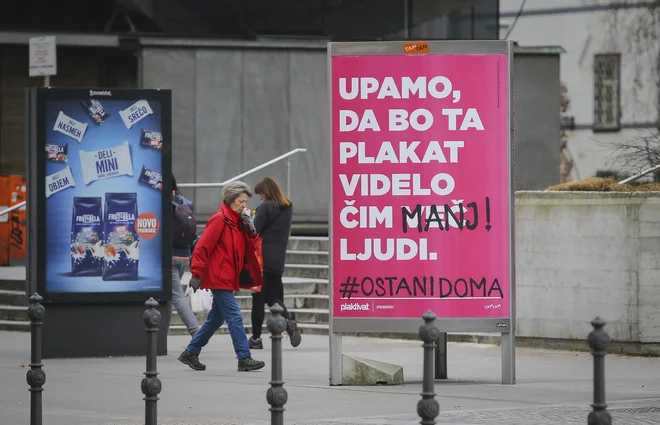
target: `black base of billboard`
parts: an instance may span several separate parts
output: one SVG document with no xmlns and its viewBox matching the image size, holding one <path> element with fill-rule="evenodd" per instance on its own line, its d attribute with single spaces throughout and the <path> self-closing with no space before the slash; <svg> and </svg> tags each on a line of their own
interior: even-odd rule
<svg viewBox="0 0 660 425">
<path fill-rule="evenodd" d="M 43 359 L 64 358 L 79 358 L 125 356 L 146 356 L 146 333 L 142 316 L 147 307 L 142 303 L 124 303 L 122 304 L 54 304 L 46 305 L 46 315 L 43 321 L 42 342 L 42 355 Z M 157 355 L 162 356 L 167 355 L 167 336 L 171 314 L 171 303 L 161 303 L 158 308 L 162 316 L 158 332 Z"/>
</svg>

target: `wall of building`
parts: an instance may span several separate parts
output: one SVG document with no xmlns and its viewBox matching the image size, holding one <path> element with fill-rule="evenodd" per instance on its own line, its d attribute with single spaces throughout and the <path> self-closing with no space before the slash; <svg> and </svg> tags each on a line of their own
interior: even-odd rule
<svg viewBox="0 0 660 425">
<path fill-rule="evenodd" d="M 658 34 L 657 24 L 648 19 L 651 15 L 646 8 L 621 8 L 616 10 L 606 7 L 612 3 L 623 3 L 634 6 L 634 2 L 622 2 L 582 0 L 528 0 L 508 38 L 524 45 L 561 45 L 567 52 L 562 56 L 560 77 L 567 85 L 572 108 L 567 113 L 575 119 L 576 129 L 569 132 L 568 146 L 573 155 L 576 166 L 575 178 L 593 177 L 597 170 L 626 169 L 622 161 L 616 161 L 615 145 L 622 143 L 642 143 L 641 138 L 655 135 L 658 105 L 657 42 L 640 41 L 635 38 L 635 29 L 640 28 L 640 22 L 647 22 L 652 34 Z M 607 133 L 591 131 L 594 121 L 594 55 L 604 53 L 621 53 L 621 130 Z M 500 11 L 501 35 L 505 35 L 518 14 L 522 0 L 500 0 Z"/>
<path fill-rule="evenodd" d="M 518 192 L 516 198 L 517 335 L 523 337 L 567 339 L 585 339 L 592 328 L 589 322 L 598 315 L 607 321 L 609 334 L 615 341 L 637 343 L 660 343 L 660 193 Z"/>
<path fill-rule="evenodd" d="M 25 87 L 43 87 L 44 78 L 29 77 L 28 64 L 28 46 L 24 44 L 0 44 L 0 175 L 25 175 L 26 160 L 25 153 Z M 131 52 L 113 48 L 84 47 L 65 45 L 58 45 L 57 50 L 57 75 L 50 78 L 51 87 L 112 87 L 133 88 L 137 86 L 137 60 Z"/>
<path fill-rule="evenodd" d="M 142 85 L 146 88 L 169 88 L 173 90 L 174 171 L 178 182 L 221 182 L 296 148 L 307 148 L 308 152 L 291 157 L 291 190 L 296 222 L 328 222 L 330 144 L 327 75 L 327 56 L 324 43 L 315 48 L 267 48 L 247 43 L 241 46 L 194 47 L 193 41 L 189 47 L 145 46 L 142 51 Z M 516 146 L 516 188 L 521 189 L 543 189 L 559 181 L 559 54 L 516 54 L 514 74 Z M 202 218 L 216 211 L 220 198 L 219 189 L 194 189 L 187 193 L 196 203 Z M 286 161 L 269 167 L 244 179 L 252 185 L 264 175 L 271 175 L 282 183 L 286 182 Z"/>
<path fill-rule="evenodd" d="M 152 48 L 143 50 L 143 88 L 171 88 L 173 92 L 173 169 L 178 182 L 221 182 L 296 148 L 307 148 L 308 152 L 291 157 L 291 195 L 298 221 L 327 221 L 329 182 L 329 140 L 326 53 L 319 50 L 305 50 L 206 48 L 176 49 Z M 220 189 L 197 189 L 192 192 L 198 211 L 208 215 L 217 210 L 220 198 Z M 243 179 L 253 185 L 263 176 L 269 175 L 277 179 L 286 190 L 287 173 L 286 160 Z"/>
</svg>

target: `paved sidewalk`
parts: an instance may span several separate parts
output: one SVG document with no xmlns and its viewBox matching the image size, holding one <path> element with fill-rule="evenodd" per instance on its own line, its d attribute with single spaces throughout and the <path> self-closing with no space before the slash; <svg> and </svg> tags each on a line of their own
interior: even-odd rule
<svg viewBox="0 0 660 425">
<path fill-rule="evenodd" d="M 518 385 L 500 386 L 499 347 L 468 344 L 449 344 L 449 381 L 437 382 L 436 389 L 442 412 L 438 424 L 558 425 L 585 424 L 592 396 L 592 363 L 590 354 L 518 348 Z M 327 337 L 307 335 L 298 349 L 284 346 L 284 376 L 289 396 L 285 414 L 286 423 L 304 425 L 400 425 L 417 424 L 416 405 L 420 397 L 422 373 L 422 350 L 420 342 L 362 338 L 344 338 L 345 353 L 403 365 L 406 385 L 391 387 L 328 387 L 327 382 L 328 370 Z M 160 425 L 267 425 L 270 415 L 265 396 L 270 376 L 270 340 L 264 339 L 266 350 L 253 352 L 254 356 L 268 362 L 262 371 L 239 374 L 229 336 L 216 335 L 200 357 L 209 368 L 204 372 L 193 372 L 175 359 L 189 338 L 169 337 L 169 356 L 159 358 L 159 370 L 164 388 L 158 405 Z M 139 386 L 145 367 L 145 358 L 108 358 L 94 359 L 45 360 L 44 423 L 50 425 L 130 425 L 143 423 L 144 404 Z M 629 425 L 660 424 L 660 359 L 627 357 L 608 355 L 606 359 L 607 373 L 607 395 L 615 423 Z M 20 425 L 29 423 L 29 393 L 25 378 L 29 357 L 29 334 L 0 332 L 0 425 Z"/>
</svg>

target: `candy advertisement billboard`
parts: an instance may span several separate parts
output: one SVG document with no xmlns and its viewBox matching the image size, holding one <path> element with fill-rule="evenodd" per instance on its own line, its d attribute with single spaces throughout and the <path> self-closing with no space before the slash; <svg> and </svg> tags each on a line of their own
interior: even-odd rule
<svg viewBox="0 0 660 425">
<path fill-rule="evenodd" d="M 148 294 L 163 295 L 171 283 L 169 240 L 171 189 L 171 108 L 169 91 L 104 89 L 94 90 L 39 89 L 36 103 L 36 145 L 31 149 L 41 175 L 43 195 L 38 198 L 44 221 L 40 227 L 42 251 L 39 267 L 43 269 L 40 292 L 47 300 L 87 300 L 100 297 L 104 300 L 127 300 L 133 293 L 143 302 Z"/>
<path fill-rule="evenodd" d="M 509 113 L 509 58 L 507 54 L 428 54 L 414 50 L 399 54 L 345 55 L 331 57 L 332 171 L 332 201 L 331 214 L 333 318 L 420 318 L 429 308 L 441 318 L 509 318 L 511 311 L 511 202 L 512 196 Z"/>
</svg>

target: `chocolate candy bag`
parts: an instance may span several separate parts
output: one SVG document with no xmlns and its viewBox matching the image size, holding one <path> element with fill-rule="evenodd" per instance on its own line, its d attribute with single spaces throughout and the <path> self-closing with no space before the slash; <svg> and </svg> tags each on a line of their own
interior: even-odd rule
<svg viewBox="0 0 660 425">
<path fill-rule="evenodd" d="M 101 276 L 103 272 L 103 250 L 102 199 L 99 197 L 74 197 L 73 202 L 72 227 L 71 230 L 71 274 L 74 276 Z"/>
<path fill-rule="evenodd" d="M 139 251 L 139 238 L 136 231 L 136 219 L 138 214 L 137 199 L 137 193 L 105 193 L 104 236 L 104 264 L 103 281 L 124 280 L 138 280 Z"/>
</svg>

